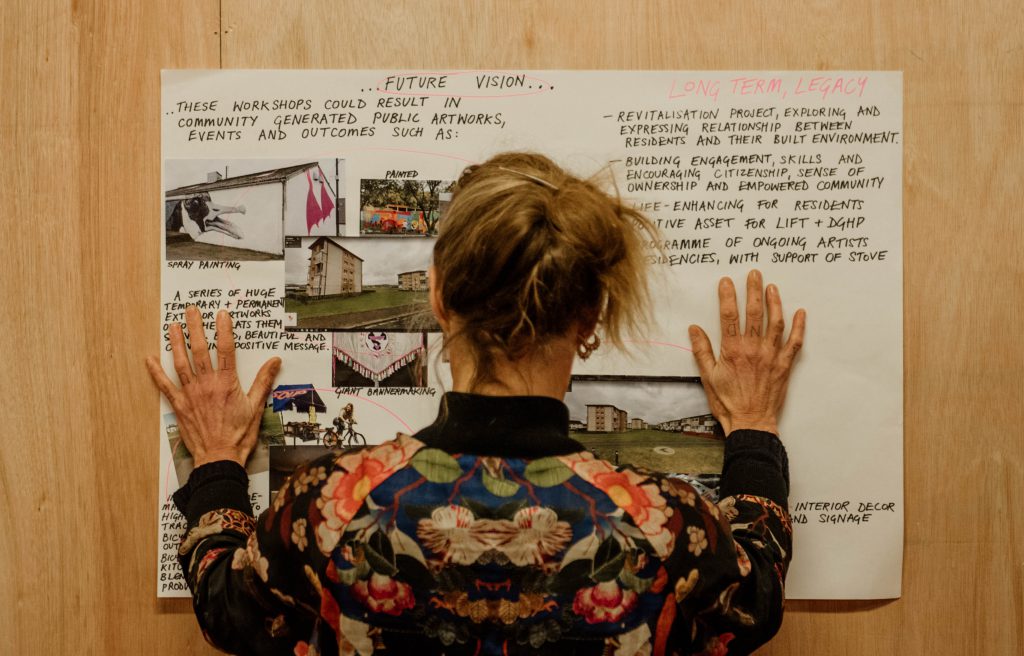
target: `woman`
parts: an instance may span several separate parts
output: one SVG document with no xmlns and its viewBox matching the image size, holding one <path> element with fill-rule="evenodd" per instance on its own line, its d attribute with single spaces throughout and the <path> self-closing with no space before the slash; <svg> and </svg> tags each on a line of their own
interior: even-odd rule
<svg viewBox="0 0 1024 656">
<path fill-rule="evenodd" d="M 354 418 L 354 404 L 348 403 L 340 410 L 338 416 L 332 421 L 339 434 L 344 435 L 357 423 Z"/>
<path fill-rule="evenodd" d="M 512 153 L 469 168 L 462 174 L 435 246 L 430 298 L 450 356 L 454 390 L 444 395 L 436 421 L 416 434 L 313 461 L 295 472 L 258 522 L 251 514 L 243 465 L 255 442 L 264 402 L 281 362 L 276 357 L 265 363 L 247 395 L 235 376 L 231 321 L 226 311 L 217 315 L 219 367 L 213 368 L 197 310 L 187 311 L 194 367 L 190 366 L 180 325 L 170 335 L 181 389 L 168 380 L 155 357 L 147 361 L 151 374 L 172 405 L 197 468 L 175 498 L 191 527 L 179 549 L 201 627 L 210 642 L 236 653 L 343 654 L 578 654 L 747 653 L 772 636 L 781 622 L 784 578 L 790 555 L 787 459 L 776 428 L 789 374 L 804 333 L 804 312 L 798 312 L 786 343 L 780 297 L 754 270 L 747 279 L 746 330 L 741 331 L 735 291 L 729 278 L 720 282 L 722 349 L 717 359 L 703 330 L 691 325 L 690 338 L 712 410 L 728 435 L 719 506 L 708 503 L 683 481 L 599 460 L 570 438 L 564 397 L 575 357 L 585 358 L 600 345 L 598 331 L 615 346 L 642 324 L 647 307 L 644 243 L 656 233 L 647 219 L 591 182 L 572 177 L 543 156 Z"/>
</svg>

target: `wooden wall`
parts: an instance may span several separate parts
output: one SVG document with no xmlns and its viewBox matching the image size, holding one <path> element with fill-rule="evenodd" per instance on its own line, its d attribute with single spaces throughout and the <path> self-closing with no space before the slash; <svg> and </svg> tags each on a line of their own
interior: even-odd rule
<svg viewBox="0 0 1024 656">
<path fill-rule="evenodd" d="M 1018 0 L 797 1 L 481 0 L 251 2 L 247 0 L 5 0 L 0 8 L 0 218 L 0 394 L 3 434 L 0 440 L 0 653 L 207 654 L 185 600 L 156 600 L 155 590 L 158 404 L 141 362 L 158 348 L 159 240 L 159 69 L 164 68 L 396 68 L 876 69 L 905 71 L 906 530 L 904 596 L 895 602 L 793 602 L 781 633 L 764 654 L 1024 654 L 1024 485 L 1022 449 L 1024 420 L 1024 196 L 1024 5 Z"/>
</svg>

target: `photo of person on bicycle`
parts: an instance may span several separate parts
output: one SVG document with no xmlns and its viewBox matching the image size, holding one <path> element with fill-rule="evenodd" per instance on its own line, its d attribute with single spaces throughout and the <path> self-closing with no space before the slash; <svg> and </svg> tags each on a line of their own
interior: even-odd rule
<svg viewBox="0 0 1024 656">
<path fill-rule="evenodd" d="M 325 433 L 323 442 L 326 447 L 334 448 L 361 445 L 366 445 L 365 437 L 354 430 L 354 426 L 357 422 L 354 416 L 354 407 L 353 403 L 347 403 L 333 420 L 334 431 L 328 429 Z"/>
<path fill-rule="evenodd" d="M 339 412 L 337 417 L 333 421 L 335 427 L 338 432 L 343 434 L 349 430 L 357 423 L 354 418 L 354 407 L 352 403 L 347 403 Z"/>
</svg>

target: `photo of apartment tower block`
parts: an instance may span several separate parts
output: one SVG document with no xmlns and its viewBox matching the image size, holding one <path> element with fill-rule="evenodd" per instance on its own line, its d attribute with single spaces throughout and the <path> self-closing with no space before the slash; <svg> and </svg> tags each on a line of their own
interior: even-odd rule
<svg viewBox="0 0 1024 656">
<path fill-rule="evenodd" d="M 718 423 L 711 414 L 703 388 L 698 378 L 623 376 L 574 376 L 564 400 L 569 412 L 570 436 L 595 454 L 615 464 L 629 464 L 675 474 L 717 474 L 721 471 L 724 449 L 724 436 Z"/>
<path fill-rule="evenodd" d="M 591 432 L 618 432 L 628 430 L 628 412 L 609 404 L 591 404 L 587 406 L 587 414 L 586 431 Z"/>
<path fill-rule="evenodd" d="M 428 291 L 429 287 L 428 280 L 428 274 L 426 270 L 416 270 L 404 272 L 398 274 L 398 289 L 402 291 Z"/>
<path fill-rule="evenodd" d="M 306 291 L 308 297 L 317 297 L 341 294 L 357 294 L 362 292 L 362 271 L 363 259 L 329 238 L 321 236 L 308 246 L 310 253 Z"/>
<path fill-rule="evenodd" d="M 285 329 L 414 332 L 439 329 L 431 311 L 428 296 L 428 269 L 433 247 L 433 239 L 341 238 L 337 237 L 297 238 L 287 237 L 285 241 Z"/>
</svg>

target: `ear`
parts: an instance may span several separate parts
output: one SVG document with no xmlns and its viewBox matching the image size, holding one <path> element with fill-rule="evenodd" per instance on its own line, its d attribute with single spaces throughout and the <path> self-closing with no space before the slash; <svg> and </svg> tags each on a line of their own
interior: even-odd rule
<svg viewBox="0 0 1024 656">
<path fill-rule="evenodd" d="M 449 333 L 450 320 L 441 300 L 440 285 L 440 281 L 438 280 L 435 266 L 431 264 L 428 270 L 428 276 L 429 298 L 432 312 L 440 325 L 443 332 Z"/>
</svg>

